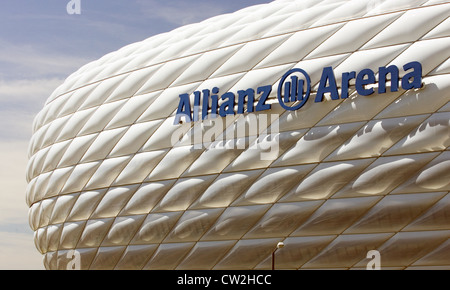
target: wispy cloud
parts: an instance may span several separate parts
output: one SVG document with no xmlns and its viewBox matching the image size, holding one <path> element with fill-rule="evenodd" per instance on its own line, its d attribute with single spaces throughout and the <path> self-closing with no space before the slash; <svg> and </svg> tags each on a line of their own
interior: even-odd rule
<svg viewBox="0 0 450 290">
<path fill-rule="evenodd" d="M 37 106 L 42 107 L 46 98 L 65 80 L 63 78 L 53 78 L 22 79 L 12 80 L 0 80 L 0 108 L 6 109 L 9 106 L 13 106 L 20 109 L 28 108 Z"/>
<path fill-rule="evenodd" d="M 32 235 L 24 233 L 0 232 L 0 270 L 27 270 L 31 269 L 40 270 L 44 270 L 43 261 L 43 256 L 39 253 L 34 244 Z"/>
<path fill-rule="evenodd" d="M 25 177 L 25 171 L 27 160 L 27 156 L 22 153 L 27 150 L 28 145 L 28 141 L 12 141 L 10 142 L 0 142 L 0 157 L 3 163 L 9 166 L 0 166 L 0 183 L 2 187 L 0 194 L 2 205 L 9 205 L 2 208 L 0 212 L 0 228 L 4 231 L 4 224 L 7 223 L 19 224 L 27 222 L 24 218 L 27 213 L 27 207 L 25 203 L 24 193 L 27 185 Z"/>
<path fill-rule="evenodd" d="M 227 1 L 187 1 L 177 0 L 171 1 L 141 0 L 137 0 L 137 2 L 141 7 L 142 12 L 147 16 L 152 18 L 159 19 L 178 25 L 184 25 L 201 21 L 208 18 L 225 12 L 226 10 Z"/>
<path fill-rule="evenodd" d="M 37 79 L 0 80 L 0 122 L 3 126 L 0 126 L 0 140 L 29 140 L 31 133 L 32 123 L 35 116 L 43 107 L 47 99 L 50 95 L 63 81 L 63 79 L 55 78 L 41 78 Z"/>
<path fill-rule="evenodd" d="M 42 109 L 45 102 L 51 94 L 64 80 L 70 74 L 89 61 L 85 58 L 63 53 L 52 53 L 38 46 L 34 47 L 30 45 L 22 45 L 16 44 L 0 39 L 0 65 L 2 69 L 0 71 L 0 121 L 2 125 L 0 128 L 0 140 L 25 140 L 30 138 L 31 134 L 31 125 L 35 115 Z"/>
<path fill-rule="evenodd" d="M 0 182 L 2 189 L 0 193 L 1 206 L 0 211 L 0 269 L 43 269 L 42 264 L 42 256 L 35 248 L 33 240 L 33 234 L 28 223 L 28 209 L 26 204 L 24 195 L 26 187 L 25 171 L 27 162 L 26 150 L 28 145 L 28 141 L 12 141 L 8 142 L 3 140 L 0 144 L 0 159 L 5 166 L 0 166 Z"/>
<path fill-rule="evenodd" d="M 53 76 L 66 75 L 74 71 L 90 60 L 86 58 L 67 54 L 63 52 L 56 53 L 45 50 L 41 50 L 31 45 L 21 45 L 10 43 L 0 39 L 0 64 L 3 68 L 0 72 L 0 79 L 25 78 L 37 78 L 45 76 Z"/>
</svg>

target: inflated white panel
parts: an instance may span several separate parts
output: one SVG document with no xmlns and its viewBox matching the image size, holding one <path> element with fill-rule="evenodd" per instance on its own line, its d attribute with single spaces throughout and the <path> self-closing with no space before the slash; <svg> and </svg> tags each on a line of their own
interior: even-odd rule
<svg viewBox="0 0 450 290">
<path fill-rule="evenodd" d="M 63 229 L 61 234 L 60 247 L 62 249 L 72 249 L 75 247 L 78 240 L 86 223 L 86 221 L 80 221 L 82 222 L 78 222 L 66 223 Z"/>
<path fill-rule="evenodd" d="M 302 30 L 291 35 L 287 40 L 282 43 L 272 52 L 263 59 L 256 67 L 257 68 L 294 62 L 298 61 L 298 59 L 307 55 L 312 50 L 318 46 L 318 44 L 322 42 L 338 30 L 343 24 L 337 24 L 335 25 L 323 26 L 306 30 Z"/>
<path fill-rule="evenodd" d="M 137 245 L 131 246 L 130 244 L 125 250 L 123 254 L 124 258 L 119 261 L 114 269 L 121 270 L 137 270 L 141 269 L 148 260 L 155 250 L 157 246 L 155 245 Z"/>
<path fill-rule="evenodd" d="M 130 185 L 132 186 L 127 186 L 111 188 L 106 192 L 100 202 L 97 206 L 91 217 L 94 218 L 99 218 L 114 217 L 119 213 L 126 203 L 137 189 L 138 185 Z"/>
<path fill-rule="evenodd" d="M 416 116 L 411 116 L 396 118 L 376 120 L 373 120 L 369 122 L 363 127 L 350 139 L 344 144 L 334 151 L 326 160 L 340 160 L 351 159 L 355 157 L 363 158 L 380 156 L 386 149 L 391 147 L 397 141 L 419 125 L 421 121 L 422 121 L 430 115 L 418 115 Z"/>
<path fill-rule="evenodd" d="M 205 209 L 203 210 L 194 210 L 186 211 L 176 224 L 173 229 L 164 240 L 166 242 L 172 242 L 177 241 L 181 239 L 188 241 L 197 241 L 217 218 L 221 213 L 224 209 Z"/>
<path fill-rule="evenodd" d="M 274 162 L 274 165 L 279 166 L 317 162 L 322 160 L 338 146 L 340 145 L 357 131 L 363 124 L 359 122 L 332 126 L 322 127 L 316 127 L 312 129 L 307 133 L 282 156 Z"/>
<path fill-rule="evenodd" d="M 159 212 L 164 211 L 179 211 L 186 210 L 197 197 L 200 193 L 204 191 L 216 176 L 214 175 L 209 175 L 207 176 L 195 177 L 184 179 L 179 179 L 173 186 L 165 195 L 159 203 L 154 210 Z"/>
<path fill-rule="evenodd" d="M 91 191 L 87 191 L 81 192 L 78 198 L 72 208 L 67 218 L 67 221 L 76 221 L 87 220 L 92 214 L 101 200 L 107 189 L 101 189 L 99 190 Z"/>
<path fill-rule="evenodd" d="M 311 200 L 323 200 L 328 198 L 345 184 L 346 184 L 348 180 L 355 176 L 359 173 L 373 161 L 373 159 L 362 159 L 360 160 L 325 163 L 320 164 L 305 177 L 299 185 L 294 187 L 289 194 L 283 197 L 282 201 Z"/>
<path fill-rule="evenodd" d="M 443 152 L 424 167 L 421 171 L 417 173 L 402 185 L 397 188 L 394 192 L 396 193 L 419 192 L 433 190 L 448 190 L 450 186 L 450 173 L 449 169 L 450 163 L 450 152 L 448 151 Z"/>
<path fill-rule="evenodd" d="M 230 205 L 234 200 L 239 195 L 247 188 L 251 185 L 254 180 L 260 176 L 263 171 L 261 170 L 254 170 L 250 171 L 243 171 L 236 173 L 221 174 L 214 181 L 197 200 L 190 208 L 207 208 L 226 207 Z M 226 191 L 230 191 L 230 194 L 222 194 Z"/>
<path fill-rule="evenodd" d="M 142 223 L 142 222 L 146 215 L 135 215 L 133 216 L 128 216 L 116 218 L 104 240 L 103 239 L 102 245 L 107 246 L 111 246 L 124 244 L 124 243 L 128 244 L 134 234 Z"/>
<path fill-rule="evenodd" d="M 450 2 L 443 0 L 409 0 L 387 1 L 357 0 L 326 1 L 314 0 L 281 0 L 218 16 L 134 43 L 85 65 L 68 77 L 49 97 L 32 123 L 33 133 L 28 150 L 26 201 L 37 250 L 44 255 L 43 263 L 47 269 L 66 269 L 74 252 L 79 254 L 79 269 L 271 269 L 272 254 L 278 242 L 284 242 L 285 247 L 276 251 L 276 269 L 366 269 L 368 250 L 379 250 L 381 257 L 381 267 L 389 269 L 449 269 L 450 207 L 450 53 Z M 291 111 L 280 105 L 278 90 L 282 76 L 291 69 L 303 69 L 311 79 L 309 100 L 299 109 Z M 215 94 L 215 86 L 219 89 L 217 106 L 230 110 L 227 116 L 212 116 L 213 102 L 209 99 L 208 118 L 202 121 L 203 101 L 198 109 L 194 102 L 195 92 Z M 336 99 L 328 92 L 316 101 L 325 67 L 332 67 L 339 95 Z M 420 61 L 422 85 L 410 90 L 401 86 L 409 80 L 404 64 Z M 364 69 L 372 70 L 376 80 L 364 89 L 373 88 L 375 93 L 365 96 L 358 93 L 355 78 Z M 189 123 L 184 116 L 175 123 L 181 94 L 189 94 L 189 105 L 201 119 Z M 380 68 L 393 65 L 399 68 L 399 89 L 394 85 L 395 75 L 387 74 L 386 93 L 381 92 Z M 254 89 L 254 111 L 249 103 L 238 105 L 239 90 Z M 341 81 L 352 71 L 356 76 L 348 81 L 348 96 L 342 98 L 346 84 Z M 264 103 L 271 109 L 260 110 L 264 96 L 260 87 L 271 88 Z M 236 97 L 234 105 L 227 102 L 232 93 Z"/>
<path fill-rule="evenodd" d="M 233 203 L 233 205 L 244 205 L 273 203 L 274 202 L 289 189 L 310 170 L 311 166 L 295 166 L 297 167 L 284 168 L 286 167 L 278 168 L 271 168 L 266 170 L 250 187 L 242 196 Z"/>
<path fill-rule="evenodd" d="M 435 113 L 421 124 L 407 136 L 401 140 L 386 152 L 386 155 L 394 154 L 398 154 L 399 152 L 410 153 L 436 151 L 436 149 L 444 149 L 450 146 L 450 120 L 448 117 L 448 112 L 441 113 Z"/>
<path fill-rule="evenodd" d="M 382 15 L 370 18 L 364 18 L 353 21 L 347 23 L 309 54 L 308 57 L 314 58 L 338 53 L 353 52 L 362 46 L 376 34 L 383 29 L 398 17 L 399 13 L 392 14 Z M 362 1 L 352 1 L 361 3 Z"/>
<path fill-rule="evenodd" d="M 435 27 L 448 17 L 450 11 L 450 7 L 446 6 L 433 6 L 421 9 L 414 9 L 404 13 L 384 30 L 379 33 L 368 42 L 363 48 L 371 48 L 378 47 L 400 43 L 407 43 L 418 39 Z"/>
</svg>

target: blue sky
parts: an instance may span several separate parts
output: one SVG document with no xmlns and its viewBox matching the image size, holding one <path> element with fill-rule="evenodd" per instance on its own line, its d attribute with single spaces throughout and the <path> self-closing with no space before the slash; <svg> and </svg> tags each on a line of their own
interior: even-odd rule
<svg viewBox="0 0 450 290">
<path fill-rule="evenodd" d="M 0 269 L 43 269 L 42 257 L 33 244 L 33 234 L 28 224 L 28 208 L 25 202 L 26 183 L 25 178 L 28 142 L 31 136 L 31 125 L 34 117 L 42 108 L 48 96 L 72 73 L 85 64 L 131 43 L 143 40 L 151 36 L 172 30 L 183 25 L 198 22 L 216 15 L 233 12 L 245 7 L 271 2 L 271 0 L 230 0 L 226 1 L 212 0 L 168 0 L 164 1 L 148 0 L 80 0 L 81 14 L 68 15 L 66 7 L 70 0 L 5 0 L 1 2 L 0 17 L 0 133 L 0 185 L 2 189 L 0 196 Z"/>
</svg>

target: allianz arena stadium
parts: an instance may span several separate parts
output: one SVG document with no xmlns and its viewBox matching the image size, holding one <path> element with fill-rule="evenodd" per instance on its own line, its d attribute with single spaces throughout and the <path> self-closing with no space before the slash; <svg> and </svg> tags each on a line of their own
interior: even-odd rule
<svg viewBox="0 0 450 290">
<path fill-rule="evenodd" d="M 35 245 L 42 254 L 46 269 L 271 269 L 274 262 L 276 269 L 365 269 L 372 261 L 368 253 L 377 252 L 380 269 L 450 269 L 450 1 L 433 0 L 363 1 L 283 0 L 250 7 L 173 30 L 124 47 L 82 67 L 66 79 L 53 93 L 35 119 L 29 149 L 26 201 L 29 207 L 29 223 L 35 234 Z"/>
</svg>

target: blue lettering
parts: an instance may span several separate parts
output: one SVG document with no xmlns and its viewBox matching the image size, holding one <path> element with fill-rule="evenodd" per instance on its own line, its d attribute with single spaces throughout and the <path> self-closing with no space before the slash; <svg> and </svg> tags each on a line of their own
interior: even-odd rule
<svg viewBox="0 0 450 290">
<path fill-rule="evenodd" d="M 206 89 L 204 90 L 203 91 L 202 109 L 202 120 L 205 120 L 207 118 L 208 114 L 209 105 L 210 91 Z"/>
<path fill-rule="evenodd" d="M 356 74 L 357 73 L 353 71 L 351 72 L 347 72 L 342 74 L 342 81 L 341 98 L 343 99 L 348 98 L 348 91 L 350 83 L 350 80 L 355 78 Z"/>
<path fill-rule="evenodd" d="M 193 114 L 193 118 L 192 118 L 194 122 L 199 120 L 200 102 L 201 93 L 199 91 L 195 91 L 197 92 L 194 92 L 194 103 Z"/>
<path fill-rule="evenodd" d="M 235 100 L 235 96 L 232 92 L 228 92 L 224 94 L 223 94 L 221 98 L 221 99 L 225 101 L 220 106 L 219 110 L 219 114 L 221 117 L 225 117 L 227 115 L 233 115 L 235 114 L 234 110 Z"/>
<path fill-rule="evenodd" d="M 362 71 L 357 74 L 355 86 L 357 91 L 359 95 L 361 95 L 365 96 L 373 94 L 374 90 L 373 88 L 366 89 L 364 85 L 374 84 L 375 82 L 375 76 L 373 71 L 369 69 L 363 69 Z"/>
<path fill-rule="evenodd" d="M 245 97 L 247 97 L 248 101 L 247 102 L 247 112 L 253 112 L 254 102 L 254 96 L 255 92 L 254 90 L 250 88 L 250 89 L 238 91 L 238 109 L 237 113 L 239 114 L 243 114 L 244 112 Z"/>
<path fill-rule="evenodd" d="M 399 70 L 397 66 L 393 65 L 392 65 L 388 67 L 380 67 L 379 70 L 379 80 L 378 93 L 386 93 L 387 74 L 391 74 L 391 92 L 393 92 L 398 91 L 399 75 Z"/>
<path fill-rule="evenodd" d="M 420 88 L 422 85 L 422 67 L 420 63 L 416 61 L 405 64 L 402 68 L 406 71 L 410 69 L 413 69 L 413 71 L 406 74 L 405 75 L 402 79 L 402 87 L 405 91 L 406 90 L 414 88 Z M 409 80 L 413 79 L 411 82 Z"/>
<path fill-rule="evenodd" d="M 271 105 L 265 103 L 272 90 L 272 86 L 270 85 L 266 85 L 268 86 L 263 86 L 258 88 L 257 91 L 258 94 L 261 94 L 259 100 L 255 109 L 256 111 L 260 111 L 267 110 L 271 109 Z"/>
<path fill-rule="evenodd" d="M 239 90 L 237 93 L 237 112 L 235 112 L 236 98 L 235 94 L 231 92 L 226 92 L 220 97 L 223 102 L 219 105 L 219 88 L 215 87 L 211 90 L 205 89 L 201 91 L 194 91 L 193 109 L 188 94 L 179 94 L 180 99 L 174 121 L 174 125 L 182 123 L 181 117 L 187 122 L 198 121 L 201 113 L 201 119 L 204 120 L 210 115 L 215 118 L 219 114 L 222 118 L 228 115 L 243 114 L 247 106 L 247 112 L 261 111 L 271 109 L 271 104 L 266 103 L 272 90 L 272 85 L 259 86 L 255 92 L 260 95 L 255 107 L 256 98 L 254 89 Z M 355 87 L 358 94 L 364 96 L 370 95 L 374 93 L 374 88 L 365 86 L 376 84 L 377 80 L 374 71 L 368 68 L 361 70 L 357 75 L 355 71 L 342 73 L 341 92 L 341 97 L 339 94 L 337 83 L 332 67 L 325 67 L 322 72 L 321 78 L 318 87 L 315 102 L 322 102 L 325 94 L 329 93 L 332 100 L 345 99 L 349 97 L 350 80 L 355 80 Z M 304 103 L 308 100 L 311 85 L 311 81 L 307 73 L 298 67 L 290 70 L 281 78 L 278 89 L 278 100 L 281 106 L 287 110 L 296 110 L 302 107 Z M 401 85 L 402 89 L 406 90 L 414 88 L 420 88 L 422 85 L 422 66 L 420 62 L 415 61 L 404 64 L 403 68 L 406 73 L 401 80 Z M 393 64 L 387 67 L 379 67 L 378 73 L 379 77 L 378 90 L 379 94 L 386 93 L 386 88 L 388 81 L 388 75 L 390 75 L 391 86 L 390 91 L 393 92 L 398 91 L 399 87 L 400 77 L 399 68 Z M 302 74 L 305 79 L 301 79 L 293 73 Z M 285 103 L 299 102 L 298 104 L 290 106 Z M 285 79 L 290 76 L 290 80 L 285 82 Z M 304 89 L 306 83 L 306 94 Z"/>
<path fill-rule="evenodd" d="M 315 102 L 321 102 L 323 101 L 323 97 L 325 93 L 330 93 L 331 95 L 331 99 L 335 100 L 339 99 L 339 95 L 335 78 L 332 67 L 325 67 L 323 70 L 317 93 L 315 100 Z M 327 83 L 329 83 L 328 87 Z"/>
<path fill-rule="evenodd" d="M 181 117 L 185 116 L 185 120 L 186 122 L 190 122 L 192 121 L 191 108 L 189 98 L 189 94 L 182 94 L 180 95 L 179 96 L 180 100 L 176 115 L 175 117 L 174 124 L 179 124 L 181 121 Z"/>
</svg>

